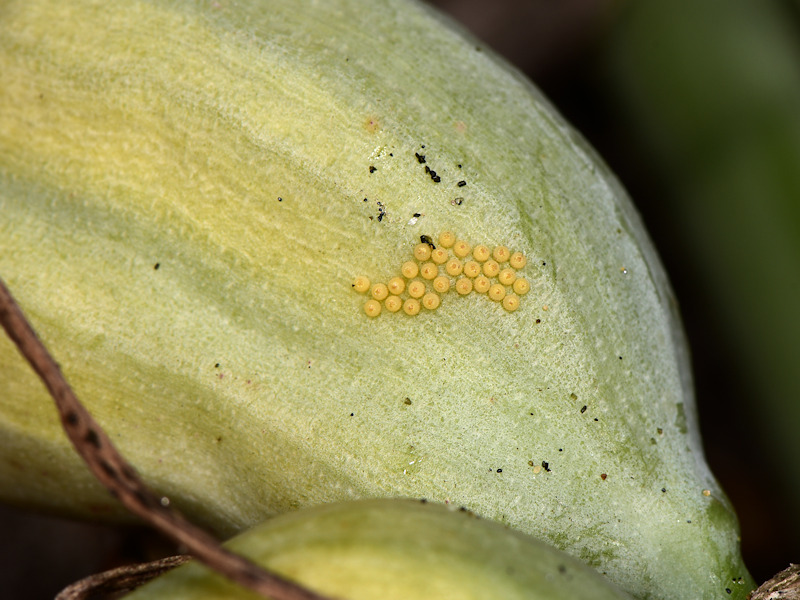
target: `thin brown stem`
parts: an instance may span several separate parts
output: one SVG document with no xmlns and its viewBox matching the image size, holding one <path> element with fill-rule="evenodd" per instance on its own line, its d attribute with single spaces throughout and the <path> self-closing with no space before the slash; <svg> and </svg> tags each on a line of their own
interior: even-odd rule
<svg viewBox="0 0 800 600">
<path fill-rule="evenodd" d="M 63 589 L 55 598 L 55 600 L 97 600 L 121 593 L 131 591 L 166 572 L 188 561 L 192 557 L 185 555 L 177 555 L 150 562 L 123 566 L 87 577 L 76 582 Z"/>
<path fill-rule="evenodd" d="M 169 498 L 154 494 L 143 482 L 130 464 L 121 456 L 107 435 L 78 399 L 64 377 L 58 365 L 39 339 L 4 283 L 0 278 L 0 322 L 21 353 L 44 383 L 56 403 L 64 429 L 75 448 L 98 480 L 129 510 L 186 548 L 190 554 L 231 580 L 267 598 L 278 600 L 327 600 L 323 597 L 263 569 L 252 562 L 226 549 L 211 535 L 189 522 L 179 513 L 170 507 Z"/>
<path fill-rule="evenodd" d="M 790 564 L 790 566 L 776 575 L 753 592 L 750 596 L 751 600 L 796 600 L 800 599 L 800 565 L 794 564 Z"/>
</svg>

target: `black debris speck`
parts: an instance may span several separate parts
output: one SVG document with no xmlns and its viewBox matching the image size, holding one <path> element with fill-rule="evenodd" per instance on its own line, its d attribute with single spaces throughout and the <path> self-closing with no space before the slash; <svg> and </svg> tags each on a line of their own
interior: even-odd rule
<svg viewBox="0 0 800 600">
<path fill-rule="evenodd" d="M 413 217 L 416 218 L 418 218 L 422 215 L 419 213 L 413 213 Z"/>
<path fill-rule="evenodd" d="M 420 164 L 424 164 L 426 162 L 426 158 L 425 155 L 422 155 L 418 153 L 415 153 L 415 156 Z"/>
<path fill-rule="evenodd" d="M 377 169 L 376 167 L 371 165 L 370 167 L 369 165 L 369 170 L 370 174 L 374 173 Z"/>
<path fill-rule="evenodd" d="M 440 176 L 438 176 L 436 172 L 426 165 L 425 168 L 425 172 L 430 175 L 431 178 L 435 183 L 439 183 L 441 180 Z"/>
<path fill-rule="evenodd" d="M 551 472 L 551 470 L 549 467 L 549 463 L 546 461 L 542 461 L 541 465 L 543 469 L 547 472 Z"/>
<path fill-rule="evenodd" d="M 430 249 L 436 249 L 436 246 L 435 246 L 431 237 L 427 235 L 421 235 L 420 238 L 421 243 L 426 244 L 432 248 Z"/>
</svg>

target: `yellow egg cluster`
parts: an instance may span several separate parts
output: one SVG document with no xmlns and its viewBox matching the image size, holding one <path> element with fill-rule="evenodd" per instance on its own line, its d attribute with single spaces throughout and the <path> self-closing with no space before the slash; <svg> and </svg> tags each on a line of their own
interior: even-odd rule
<svg viewBox="0 0 800 600">
<path fill-rule="evenodd" d="M 424 235 L 422 243 L 416 245 L 413 250 L 413 258 L 403 263 L 400 268 L 400 275 L 391 278 L 385 283 L 371 283 L 367 277 L 359 276 L 351 284 L 356 292 L 368 294 L 369 298 L 364 305 L 364 311 L 368 317 L 377 317 L 384 309 L 395 314 L 401 310 L 411 316 L 419 314 L 423 308 L 430 311 L 436 310 L 440 305 L 442 295 L 454 290 L 462 297 L 473 292 L 486 295 L 492 300 L 501 304 L 506 311 L 513 312 L 519 307 L 521 297 L 530 291 L 530 282 L 517 273 L 528 263 L 522 252 L 511 252 L 506 246 L 497 246 L 492 249 L 484 245 L 472 246 L 464 240 L 457 240 L 453 232 L 445 231 L 439 235 L 438 245 Z"/>
</svg>

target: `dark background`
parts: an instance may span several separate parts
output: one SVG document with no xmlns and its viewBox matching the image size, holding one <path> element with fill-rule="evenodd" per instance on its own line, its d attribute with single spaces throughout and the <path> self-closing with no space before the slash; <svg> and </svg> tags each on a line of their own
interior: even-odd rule
<svg viewBox="0 0 800 600">
<path fill-rule="evenodd" d="M 741 521 L 744 559 L 757 581 L 762 582 L 792 562 L 800 562 L 800 538 L 797 454 L 778 439 L 800 430 L 800 422 L 789 413 L 789 424 L 771 421 L 776 401 L 796 408 L 799 396 L 792 392 L 800 375 L 787 368 L 785 392 L 776 400 L 764 392 L 764 371 L 754 367 L 740 336 L 732 334 L 731 312 L 708 270 L 729 260 L 723 252 L 710 259 L 698 258 L 704 246 L 697 242 L 698 225 L 680 205 L 682 191 L 703 172 L 702 162 L 693 164 L 697 172 L 682 173 L 677 161 L 664 171 L 664 147 L 653 141 L 661 114 L 656 100 L 648 104 L 646 93 L 631 101 L 637 78 L 635 70 L 620 67 L 619 47 L 637 24 L 634 3 L 617 0 L 437 0 L 433 2 L 528 75 L 601 154 L 629 191 L 664 261 L 680 304 L 692 352 L 702 430 L 709 463 L 736 507 Z M 173 550 L 156 535 L 139 528 L 120 528 L 67 521 L 0 507 L 0 597 L 49 599 L 66 584 L 88 574 L 133 561 L 156 558 Z M 791 32 L 799 31 L 796 2 L 777 2 Z M 652 38 L 683 35 L 679 22 L 671 25 L 660 20 Z M 684 99 L 676 86 L 670 106 L 688 106 L 694 91 L 688 90 Z M 797 204 L 800 198 L 780 189 L 775 194 L 777 203 Z M 714 10 L 729 11 L 747 2 L 717 2 Z M 732 59 L 726 76 L 736 80 L 738 63 Z M 797 256 L 788 256 L 786 269 L 800 268 Z M 783 359 L 793 363 L 797 355 L 783 346 Z M 637 100 L 653 110 L 635 113 Z M 772 348 L 767 337 L 760 351 L 767 356 Z M 702 153 L 715 154 L 712 141 Z M 696 152 L 689 142 L 684 154 Z M 800 65 L 800 52 L 790 57 Z M 699 112 L 700 124 L 710 121 Z M 715 4 L 712 0 L 695 0 L 699 3 Z M 789 169 L 795 155 L 788 154 Z M 684 151 L 675 143 L 672 151 Z M 771 401 L 772 412 L 763 409 Z M 701 91 L 699 104 L 707 94 Z"/>
</svg>

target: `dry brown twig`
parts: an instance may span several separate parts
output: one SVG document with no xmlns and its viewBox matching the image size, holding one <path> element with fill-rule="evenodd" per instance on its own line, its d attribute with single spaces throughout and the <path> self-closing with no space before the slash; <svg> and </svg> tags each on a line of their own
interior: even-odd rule
<svg viewBox="0 0 800 600">
<path fill-rule="evenodd" d="M 146 563 L 124 566 L 87 577 L 76 582 L 64 589 L 56 596 L 55 600 L 92 600 L 106 598 L 110 595 L 131 591 L 158 576 L 188 561 L 191 557 L 187 555 L 178 555 Z"/>
<path fill-rule="evenodd" d="M 753 592 L 749 599 L 753 600 L 800 600 L 800 565 L 796 564 L 790 564 L 790 566 L 776 575 Z"/>
<path fill-rule="evenodd" d="M 145 485 L 133 468 L 119 453 L 107 435 L 78 399 L 64 377 L 58 365 L 39 339 L 6 286 L 0 278 L 0 322 L 21 353 L 41 379 L 56 403 L 64 429 L 75 448 L 98 480 L 129 510 L 187 549 L 191 555 L 229 579 L 265 597 L 275 600 L 329 600 L 324 597 L 267 571 L 243 557 L 224 548 L 214 537 L 188 521 L 170 506 L 169 498 L 155 494 Z"/>
</svg>

